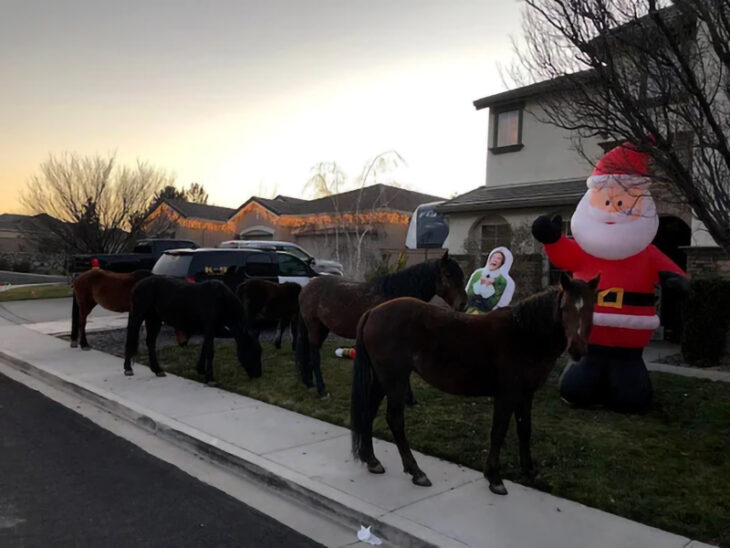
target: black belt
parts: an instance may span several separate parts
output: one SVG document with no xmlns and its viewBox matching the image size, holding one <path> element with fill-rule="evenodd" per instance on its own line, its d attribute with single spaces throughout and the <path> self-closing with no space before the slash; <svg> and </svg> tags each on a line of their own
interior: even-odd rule
<svg viewBox="0 0 730 548">
<path fill-rule="evenodd" d="M 632 306 L 654 306 L 656 301 L 655 295 L 651 293 L 627 292 L 620 288 L 610 288 L 599 291 L 597 295 L 597 305 L 612 308 L 621 308 L 625 305 Z"/>
</svg>

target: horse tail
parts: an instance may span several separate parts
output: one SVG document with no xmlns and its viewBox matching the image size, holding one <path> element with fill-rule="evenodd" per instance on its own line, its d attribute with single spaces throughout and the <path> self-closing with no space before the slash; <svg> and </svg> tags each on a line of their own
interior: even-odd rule
<svg viewBox="0 0 730 548">
<path fill-rule="evenodd" d="M 72 294 L 72 307 L 71 330 L 71 341 L 75 341 L 78 339 L 79 327 L 79 308 L 75 290 L 75 288 Z"/>
<path fill-rule="evenodd" d="M 368 310 L 362 317 L 358 325 L 355 349 L 355 358 L 353 368 L 353 377 L 351 395 L 351 419 L 352 453 L 355 459 L 359 459 L 364 436 L 371 435 L 373 411 L 371 407 L 371 394 L 374 382 L 374 373 L 372 363 L 365 347 L 362 334 L 370 313 Z"/>
<path fill-rule="evenodd" d="M 297 323 L 297 337 L 295 349 L 295 363 L 298 374 L 302 380 L 311 379 L 312 374 L 310 356 L 311 345 L 309 340 L 307 327 L 300 310 L 298 310 L 295 320 Z"/>
</svg>

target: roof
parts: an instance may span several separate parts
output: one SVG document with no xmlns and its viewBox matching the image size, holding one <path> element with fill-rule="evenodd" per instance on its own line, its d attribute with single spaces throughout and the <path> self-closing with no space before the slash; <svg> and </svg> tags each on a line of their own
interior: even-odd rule
<svg viewBox="0 0 730 548">
<path fill-rule="evenodd" d="M 164 199 L 163 201 L 183 216 L 189 218 L 197 218 L 225 222 L 237 209 L 211 205 L 195 203 L 179 199 Z"/>
<path fill-rule="evenodd" d="M 547 92 L 553 92 L 568 88 L 572 85 L 588 83 L 594 75 L 594 69 L 587 70 L 532 84 L 511 90 L 506 91 L 476 100 L 473 103 L 476 109 L 479 110 L 492 107 L 499 104 L 521 101 L 533 97 L 538 96 Z"/>
<path fill-rule="evenodd" d="M 577 203 L 586 191 L 586 179 L 567 179 L 524 184 L 508 185 L 495 187 L 483 186 L 455 198 L 437 207 L 437 211 L 445 213 L 453 212 L 494 210 L 503 209 L 512 209 L 536 206 L 545 206 L 572 205 Z"/>
<path fill-rule="evenodd" d="M 252 202 L 256 202 L 277 215 L 308 215 L 341 212 L 366 211 L 376 209 L 407 212 L 411 212 L 424 203 L 444 200 L 444 198 L 383 184 L 376 184 L 359 189 L 317 199 L 307 200 L 280 195 L 272 199 L 253 196 L 236 209 L 189 202 L 178 199 L 164 199 L 163 201 L 184 217 L 226 222 L 238 212 Z"/>
<path fill-rule="evenodd" d="M 15 214 L 7 214 L 0 214 L 0 229 L 7 230 L 18 230 L 18 223 L 31 217 L 27 215 Z"/>
<path fill-rule="evenodd" d="M 383 209 L 407 212 L 412 212 L 420 205 L 424 203 L 443 200 L 444 198 L 383 184 L 377 184 L 362 188 L 296 204 L 290 214 L 299 215 L 340 212 L 352 212 L 358 210 L 363 211 L 375 209 Z"/>
</svg>

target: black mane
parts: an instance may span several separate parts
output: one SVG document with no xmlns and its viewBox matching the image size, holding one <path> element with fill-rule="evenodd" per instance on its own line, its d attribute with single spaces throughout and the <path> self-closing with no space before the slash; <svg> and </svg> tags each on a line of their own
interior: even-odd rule
<svg viewBox="0 0 730 548">
<path fill-rule="evenodd" d="M 552 286 L 545 290 L 520 301 L 511 308 L 515 327 L 518 331 L 517 335 L 525 340 L 530 340 L 532 345 L 539 348 L 559 347 L 558 354 L 564 349 L 567 343 L 562 325 L 560 320 L 558 299 L 560 292 L 557 287 Z"/>
<path fill-rule="evenodd" d="M 433 259 L 407 268 L 401 271 L 376 277 L 371 283 L 383 295 L 389 299 L 400 297 L 412 297 L 427 301 L 435 295 L 437 278 L 440 274 L 438 264 L 439 259 Z"/>
</svg>

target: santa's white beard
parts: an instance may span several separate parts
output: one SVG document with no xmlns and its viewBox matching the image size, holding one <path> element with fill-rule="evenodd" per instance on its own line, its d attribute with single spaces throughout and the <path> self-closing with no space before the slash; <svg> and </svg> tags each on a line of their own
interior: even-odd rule
<svg viewBox="0 0 730 548">
<path fill-rule="evenodd" d="M 612 260 L 618 260 L 630 257 L 644 250 L 653 240 L 658 229 L 659 222 L 653 201 L 650 196 L 643 196 L 642 213 L 639 217 L 628 216 L 624 213 L 614 212 L 608 212 L 592 207 L 589 200 L 590 190 L 580 201 L 571 220 L 571 228 L 573 236 L 582 249 L 595 257 Z M 611 220 L 616 224 L 605 224 Z"/>
</svg>

